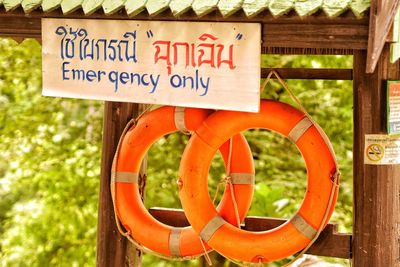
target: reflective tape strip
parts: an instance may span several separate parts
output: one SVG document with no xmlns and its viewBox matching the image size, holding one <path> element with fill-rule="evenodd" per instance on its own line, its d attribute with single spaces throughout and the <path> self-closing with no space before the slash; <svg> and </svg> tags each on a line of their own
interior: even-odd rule
<svg viewBox="0 0 400 267">
<path fill-rule="evenodd" d="M 205 242 L 208 242 L 217 230 L 223 225 L 227 223 L 223 218 L 218 215 L 217 215 L 209 221 L 201 231 L 199 235 Z"/>
<path fill-rule="evenodd" d="M 181 256 L 180 251 L 180 241 L 181 229 L 179 228 L 172 228 L 170 232 L 169 241 L 169 248 L 171 256 L 175 257 L 179 257 Z"/>
<path fill-rule="evenodd" d="M 130 172 L 114 172 L 115 182 L 126 183 L 138 183 L 139 174 L 138 173 Z"/>
<path fill-rule="evenodd" d="M 313 122 L 307 117 L 305 117 L 295 125 L 288 135 L 288 138 L 294 142 L 295 144 L 301 136 L 313 125 Z"/>
<path fill-rule="evenodd" d="M 291 220 L 291 222 L 296 229 L 302 234 L 306 237 L 311 240 L 317 235 L 317 230 L 315 229 L 307 222 L 305 220 L 300 214 L 296 214 Z"/>
<path fill-rule="evenodd" d="M 231 178 L 232 184 L 254 184 L 255 182 L 255 174 L 249 173 L 230 173 L 230 175 L 229 175 Z"/>
<path fill-rule="evenodd" d="M 174 118 L 175 125 L 177 129 L 178 130 L 185 133 L 189 132 L 186 127 L 185 122 L 185 108 L 183 107 L 175 107 Z"/>
</svg>

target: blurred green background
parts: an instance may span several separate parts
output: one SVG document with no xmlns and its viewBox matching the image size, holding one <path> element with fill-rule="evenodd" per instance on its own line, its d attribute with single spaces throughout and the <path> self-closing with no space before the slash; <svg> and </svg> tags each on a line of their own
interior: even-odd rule
<svg viewBox="0 0 400 267">
<path fill-rule="evenodd" d="M 26 40 L 20 44 L 8 39 L 0 39 L 0 248 L 0 267 L 27 266 L 33 267 L 52 266 L 95 266 L 97 213 L 101 149 L 103 102 L 82 100 L 41 97 L 41 46 L 34 40 Z M 253 151 L 256 169 L 256 190 L 249 215 L 289 218 L 299 206 L 305 193 L 306 171 L 302 157 L 293 144 L 277 134 L 264 130 L 251 130 L 244 133 Z M 333 144 L 342 173 L 340 193 L 336 209 L 331 221 L 338 223 L 340 232 L 351 232 L 352 223 L 352 81 L 289 80 L 288 84 L 308 111 L 326 132 Z M 179 134 L 171 134 L 155 143 L 149 152 L 147 189 L 145 199 L 146 206 L 181 208 L 176 183 L 179 160 L 189 137 Z M 352 68 L 352 56 L 280 56 L 264 55 L 261 66 L 272 67 L 347 68 Z M 214 195 L 217 184 L 224 175 L 223 162 L 217 154 L 212 164 L 209 181 L 210 195 Z M 292 103 L 289 96 L 279 84 L 273 82 L 263 91 L 263 98 L 270 98 Z M 197 266 L 202 263 L 195 261 L 178 263 L 163 261 L 151 256 L 144 256 L 143 266 Z M 347 260 L 323 259 L 347 266 Z M 216 257 L 225 266 L 235 266 Z M 279 262 L 270 266 L 280 266 Z"/>
</svg>

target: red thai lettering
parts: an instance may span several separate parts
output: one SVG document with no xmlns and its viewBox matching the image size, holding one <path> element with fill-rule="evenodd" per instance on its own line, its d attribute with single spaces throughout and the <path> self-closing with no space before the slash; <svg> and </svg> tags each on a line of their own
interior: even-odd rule
<svg viewBox="0 0 400 267">
<path fill-rule="evenodd" d="M 160 60 L 165 60 L 166 64 L 167 64 L 168 74 L 169 76 L 171 73 L 171 69 L 170 50 L 170 41 L 156 41 L 152 44 L 156 47 L 156 52 L 154 56 L 154 62 L 156 63 Z M 165 47 L 165 54 L 160 56 L 161 50 L 161 45 L 164 45 Z"/>
<path fill-rule="evenodd" d="M 229 58 L 224 60 L 222 60 L 222 54 L 224 49 L 224 45 L 220 44 L 217 45 L 218 49 L 217 58 L 217 67 L 220 68 L 220 67 L 224 62 L 224 64 L 228 64 L 229 68 L 232 69 L 236 68 L 236 67 L 233 63 L 233 44 L 229 46 Z"/>
<path fill-rule="evenodd" d="M 210 34 L 204 33 L 197 39 L 203 42 L 198 43 L 176 42 L 158 40 L 153 43 L 156 49 L 154 56 L 154 62 L 155 64 L 162 61 L 165 62 L 169 76 L 171 73 L 171 62 L 174 66 L 179 65 L 183 65 L 187 68 L 188 66 L 195 67 L 199 67 L 203 65 L 207 65 L 212 68 L 219 68 L 224 65 L 227 65 L 231 69 L 235 69 L 236 67 L 234 63 L 234 44 L 227 45 L 215 42 L 219 39 L 215 36 Z"/>
</svg>

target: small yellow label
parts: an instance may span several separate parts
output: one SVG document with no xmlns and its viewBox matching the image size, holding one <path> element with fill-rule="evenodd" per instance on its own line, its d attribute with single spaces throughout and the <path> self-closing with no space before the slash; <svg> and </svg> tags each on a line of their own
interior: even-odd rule
<svg viewBox="0 0 400 267">
<path fill-rule="evenodd" d="M 364 164 L 383 165 L 400 164 L 400 137 L 395 137 L 387 135 L 365 135 Z"/>
</svg>

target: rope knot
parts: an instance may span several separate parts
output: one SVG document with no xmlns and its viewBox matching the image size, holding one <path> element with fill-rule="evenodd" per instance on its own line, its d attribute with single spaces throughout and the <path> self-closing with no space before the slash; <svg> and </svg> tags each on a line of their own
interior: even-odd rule
<svg viewBox="0 0 400 267">
<path fill-rule="evenodd" d="M 131 231 L 129 230 L 125 231 L 127 232 L 121 232 L 123 236 L 128 237 L 132 236 L 131 235 Z"/>
<path fill-rule="evenodd" d="M 220 183 L 233 184 L 232 181 L 232 177 L 229 175 L 226 176 L 222 179 Z"/>
<path fill-rule="evenodd" d="M 337 169 L 336 168 L 335 172 L 333 172 L 330 176 L 331 181 L 334 182 L 335 185 L 338 185 L 341 174 L 341 172 Z"/>
</svg>

